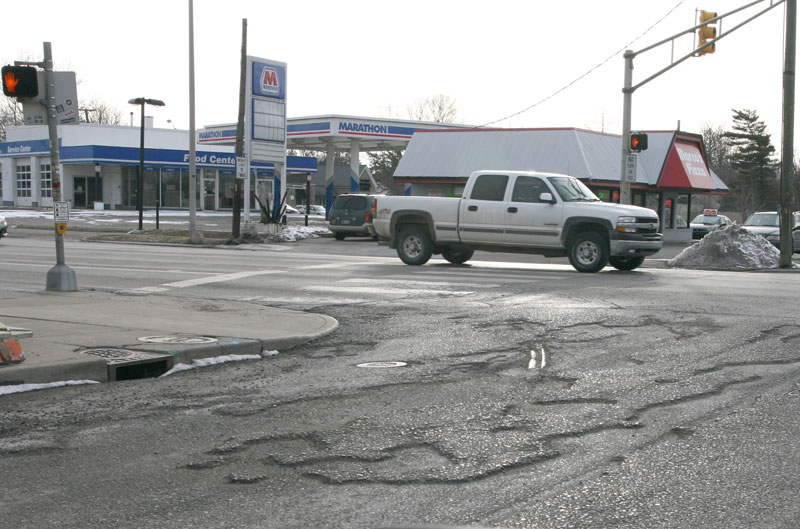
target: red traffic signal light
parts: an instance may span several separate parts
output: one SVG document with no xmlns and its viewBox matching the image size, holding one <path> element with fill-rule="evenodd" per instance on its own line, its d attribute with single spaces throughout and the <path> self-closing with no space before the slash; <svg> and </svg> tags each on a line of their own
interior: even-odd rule
<svg viewBox="0 0 800 529">
<path fill-rule="evenodd" d="M 28 66 L 3 66 L 0 75 L 2 76 L 3 94 L 9 97 L 26 98 L 33 98 L 38 96 L 38 85 L 37 72 L 36 68 Z"/>
<path fill-rule="evenodd" d="M 647 134 L 641 133 L 635 133 L 631 134 L 630 141 L 630 151 L 642 151 L 648 149 L 648 138 Z"/>
</svg>

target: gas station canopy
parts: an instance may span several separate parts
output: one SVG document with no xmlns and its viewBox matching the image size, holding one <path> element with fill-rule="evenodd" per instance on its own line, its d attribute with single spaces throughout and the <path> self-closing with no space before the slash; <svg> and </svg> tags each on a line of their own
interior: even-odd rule
<svg viewBox="0 0 800 529">
<path fill-rule="evenodd" d="M 305 150 L 326 152 L 331 148 L 336 151 L 352 151 L 355 144 L 360 152 L 405 149 L 416 130 L 420 129 L 471 128 L 467 126 L 418 121 L 359 117 L 339 115 L 324 115 L 298 118 L 288 118 L 286 131 L 287 149 Z M 198 144 L 232 145 L 236 142 L 236 124 L 212 125 L 198 132 Z"/>
</svg>

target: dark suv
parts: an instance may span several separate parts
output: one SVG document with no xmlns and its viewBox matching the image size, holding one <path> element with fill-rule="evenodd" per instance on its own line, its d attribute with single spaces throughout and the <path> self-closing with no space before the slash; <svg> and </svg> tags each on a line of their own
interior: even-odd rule
<svg viewBox="0 0 800 529">
<path fill-rule="evenodd" d="M 329 218 L 329 228 L 337 240 L 342 240 L 347 236 L 360 235 L 375 236 L 372 224 L 371 212 L 372 196 L 360 194 L 343 194 L 336 197 L 331 208 Z"/>
</svg>

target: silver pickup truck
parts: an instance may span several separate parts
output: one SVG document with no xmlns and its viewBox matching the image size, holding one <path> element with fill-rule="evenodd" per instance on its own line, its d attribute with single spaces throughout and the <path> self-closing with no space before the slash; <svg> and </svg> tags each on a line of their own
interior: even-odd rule
<svg viewBox="0 0 800 529">
<path fill-rule="evenodd" d="M 470 259 L 475 250 L 540 254 L 551 257 L 568 256 L 573 267 L 580 272 L 597 272 L 609 264 L 620 270 L 633 270 L 643 263 L 645 256 L 657 253 L 662 248 L 663 240 L 656 211 L 642 207 L 602 202 L 579 180 L 571 176 L 547 173 L 511 171 L 478 171 L 471 174 L 461 198 L 449 197 L 383 196 L 373 199 L 373 228 L 380 241 L 396 249 L 401 260 L 410 265 L 423 265 L 434 254 L 440 254 L 453 264 L 463 263 Z"/>
</svg>

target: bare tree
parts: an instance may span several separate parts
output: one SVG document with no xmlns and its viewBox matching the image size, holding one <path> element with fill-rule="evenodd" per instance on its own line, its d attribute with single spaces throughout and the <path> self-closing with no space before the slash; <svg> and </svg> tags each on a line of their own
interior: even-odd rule
<svg viewBox="0 0 800 529">
<path fill-rule="evenodd" d="M 8 126 L 22 125 L 24 121 L 22 109 L 22 105 L 18 103 L 16 99 L 12 98 L 3 97 L 0 100 L 0 141 L 6 141 L 6 130 Z"/>
<path fill-rule="evenodd" d="M 725 136 L 724 126 L 713 127 L 705 124 L 701 132 L 709 164 L 712 170 L 722 179 L 724 183 L 730 187 L 733 180 L 733 171 L 731 165 L 731 144 Z"/>
<path fill-rule="evenodd" d="M 82 104 L 79 110 L 80 114 L 81 122 L 90 123 L 114 125 L 122 125 L 122 112 L 117 108 L 96 98 L 92 98 Z"/>
<path fill-rule="evenodd" d="M 407 110 L 410 118 L 419 121 L 427 121 L 439 123 L 454 123 L 458 117 L 458 113 L 455 101 L 452 97 L 441 94 L 437 94 L 410 105 Z"/>
</svg>

